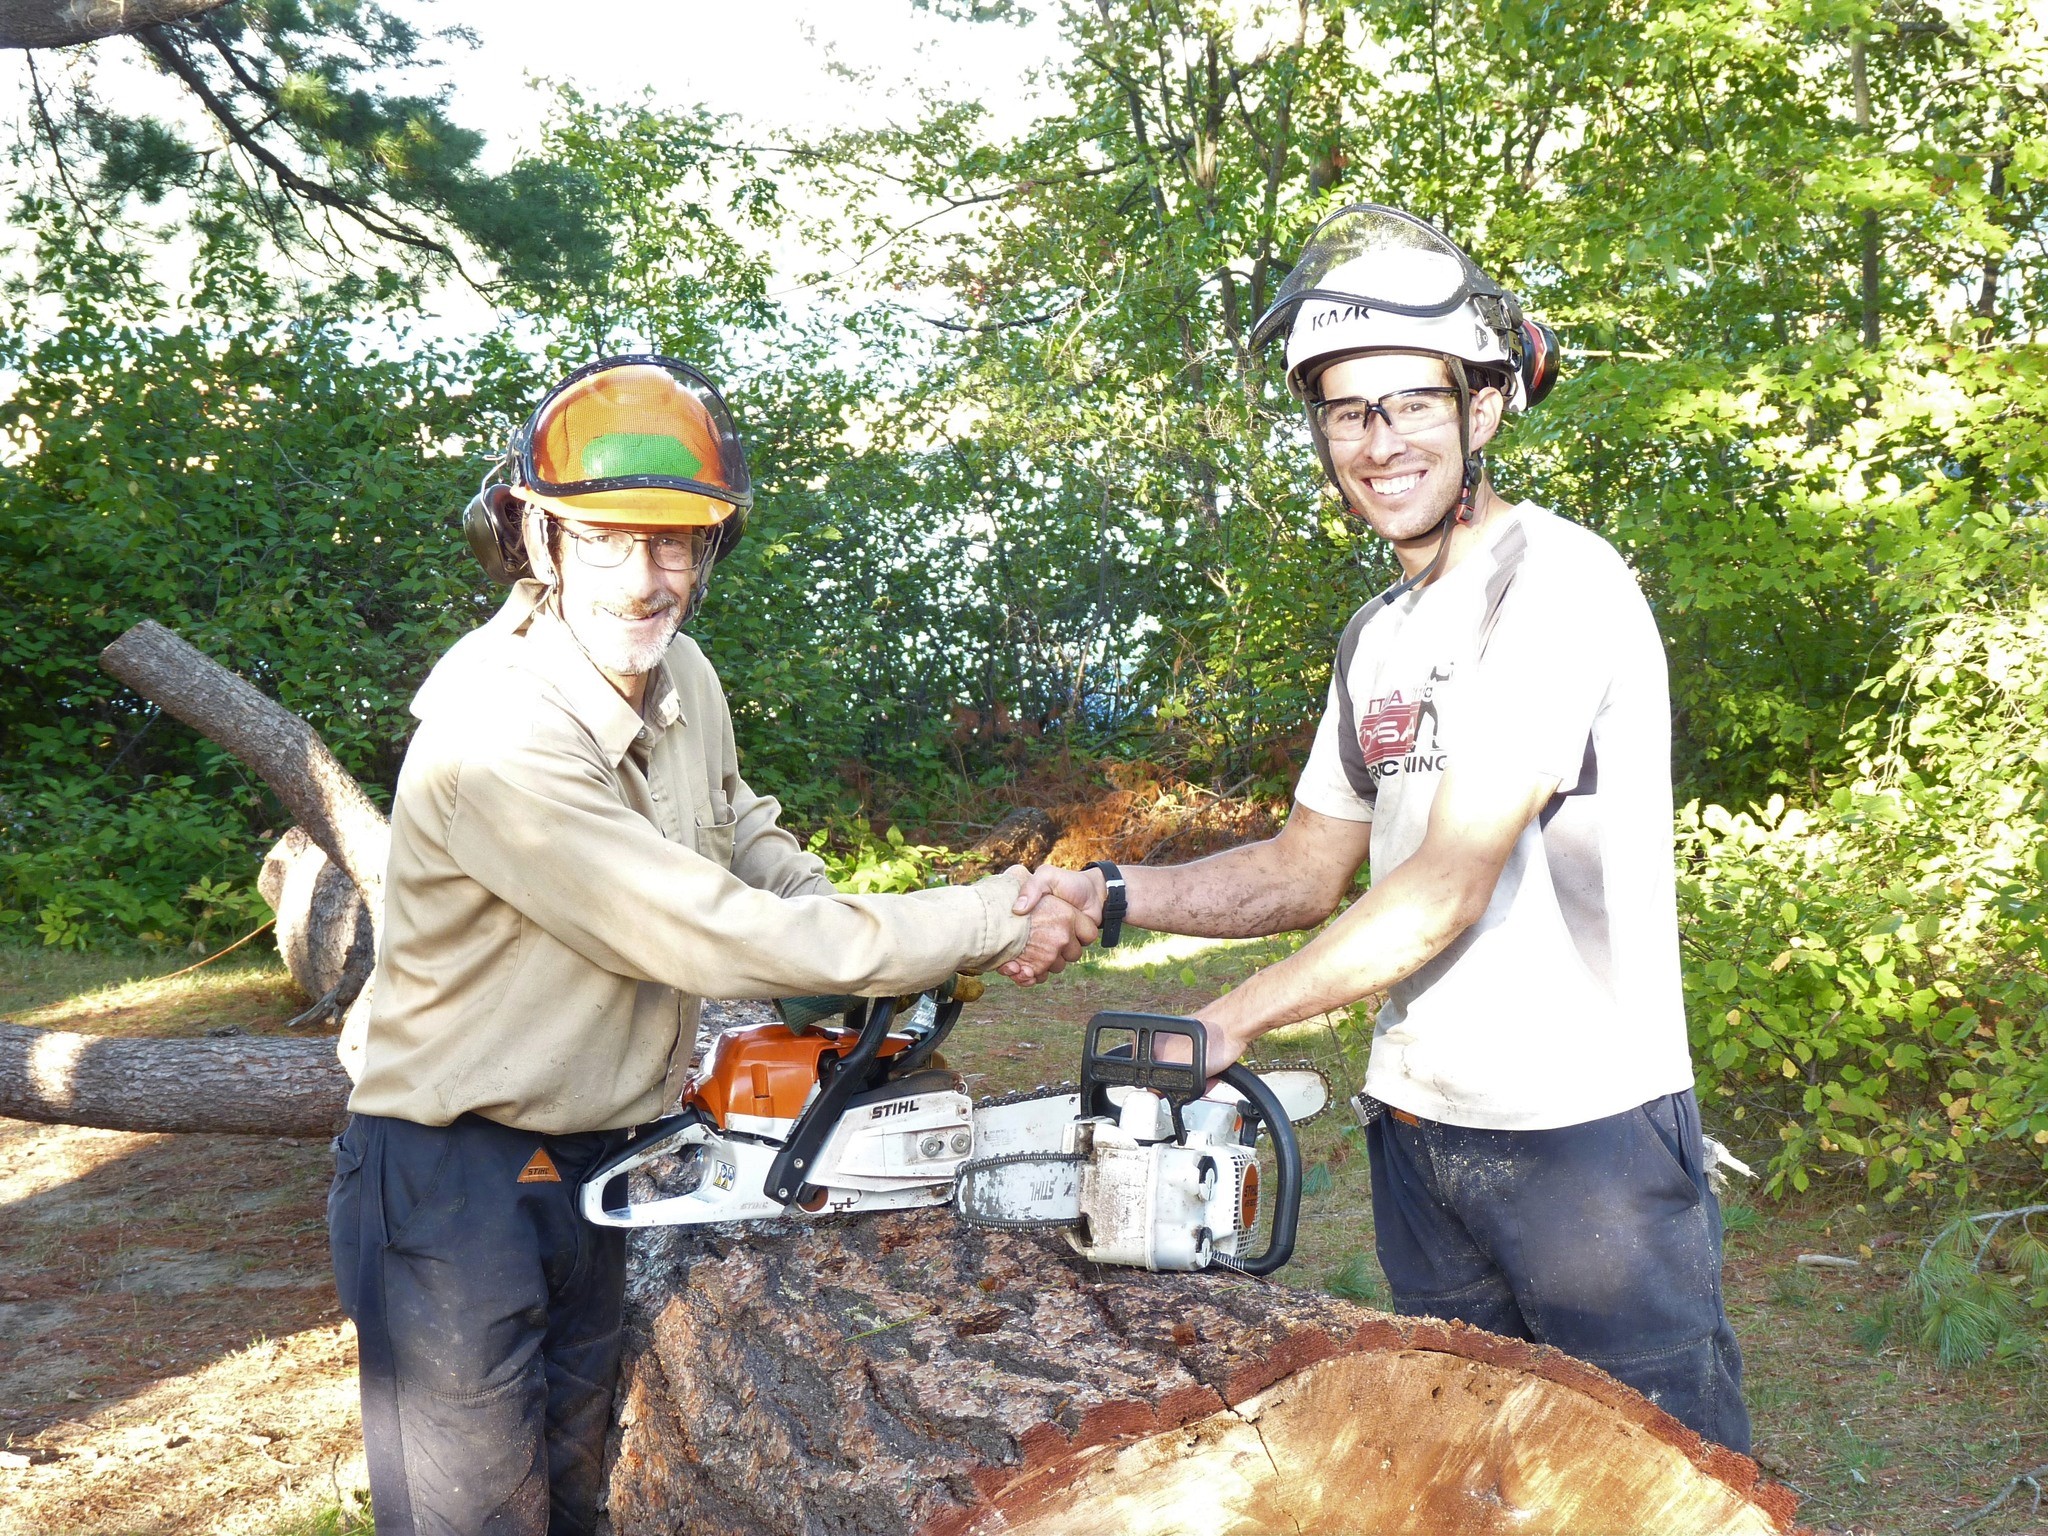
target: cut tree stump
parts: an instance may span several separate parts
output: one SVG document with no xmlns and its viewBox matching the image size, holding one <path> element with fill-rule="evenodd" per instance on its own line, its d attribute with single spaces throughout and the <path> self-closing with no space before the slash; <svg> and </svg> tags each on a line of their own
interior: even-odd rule
<svg viewBox="0 0 2048 1536">
<path fill-rule="evenodd" d="M 630 1267 L 627 1356 L 609 1481 L 614 1536 L 814 1536 L 900 1532 L 928 1536 L 1245 1536 L 1265 1532 L 1436 1536 L 1785 1533 L 1794 1530 L 1792 1493 L 1762 1480 L 1750 1459 L 1704 1442 L 1629 1388 L 1557 1351 L 1451 1324 L 1394 1317 L 1323 1296 L 1216 1273 L 1159 1275 L 1085 1264 L 1054 1236 L 975 1230 L 939 1209 L 702 1233 L 670 1228 L 636 1235 Z"/>
</svg>

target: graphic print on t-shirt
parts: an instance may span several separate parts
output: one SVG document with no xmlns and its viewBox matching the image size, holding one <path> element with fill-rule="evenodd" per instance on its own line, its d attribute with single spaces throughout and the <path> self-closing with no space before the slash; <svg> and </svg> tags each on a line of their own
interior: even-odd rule
<svg viewBox="0 0 2048 1536">
<path fill-rule="evenodd" d="M 1440 770 L 1444 766 L 1440 737 L 1440 720 L 1435 697 L 1437 684 L 1449 682 L 1455 665 L 1450 663 L 1431 666 L 1427 681 L 1413 699 L 1406 699 L 1399 688 L 1371 701 L 1358 722 L 1358 740 L 1366 767 L 1380 778 L 1403 769 L 1414 771 Z M 1428 741 L 1419 754 L 1416 750 L 1425 720 L 1428 725 Z"/>
</svg>

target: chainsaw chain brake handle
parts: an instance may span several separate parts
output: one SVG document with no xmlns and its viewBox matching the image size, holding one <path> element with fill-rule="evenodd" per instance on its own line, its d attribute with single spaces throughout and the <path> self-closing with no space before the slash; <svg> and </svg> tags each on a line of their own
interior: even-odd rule
<svg viewBox="0 0 2048 1536">
<path fill-rule="evenodd" d="M 805 1189 L 806 1178 L 851 1099 L 876 1083 L 875 1065 L 895 1014 L 897 999 L 880 997 L 869 1002 L 853 1049 L 836 1058 L 836 1068 L 820 1087 L 796 1121 L 769 1170 L 764 1186 L 767 1197 L 786 1207 L 798 1200 Z"/>
<path fill-rule="evenodd" d="M 1271 1227 L 1266 1247 L 1255 1255 L 1227 1260 L 1229 1266 L 1253 1276 L 1263 1276 L 1277 1271 L 1291 1259 L 1296 1240 L 1303 1176 L 1300 1148 L 1293 1126 L 1278 1098 L 1262 1078 L 1242 1064 L 1233 1064 L 1221 1073 L 1218 1079 L 1244 1096 L 1247 1109 L 1255 1113 L 1273 1144 L 1277 1176 Z"/>
</svg>

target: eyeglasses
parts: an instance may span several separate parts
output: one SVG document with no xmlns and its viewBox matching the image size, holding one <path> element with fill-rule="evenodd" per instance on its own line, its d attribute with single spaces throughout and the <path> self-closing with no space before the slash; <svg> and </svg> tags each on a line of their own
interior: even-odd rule
<svg viewBox="0 0 2048 1536">
<path fill-rule="evenodd" d="M 1331 442 L 1353 442 L 1363 440 L 1370 432 L 1373 417 L 1377 414 L 1396 433 L 1408 437 L 1455 420 L 1458 408 L 1458 390 L 1448 386 L 1432 386 L 1393 392 L 1374 400 L 1358 397 L 1319 402 L 1314 407 L 1322 434 Z"/>
<path fill-rule="evenodd" d="M 636 543 L 646 543 L 655 566 L 667 571 L 689 571 L 700 565 L 705 543 L 704 533 L 694 530 L 686 534 L 638 535 L 619 529 L 576 529 L 555 518 L 556 525 L 574 542 L 580 563 L 599 570 L 616 568 L 624 564 Z"/>
</svg>

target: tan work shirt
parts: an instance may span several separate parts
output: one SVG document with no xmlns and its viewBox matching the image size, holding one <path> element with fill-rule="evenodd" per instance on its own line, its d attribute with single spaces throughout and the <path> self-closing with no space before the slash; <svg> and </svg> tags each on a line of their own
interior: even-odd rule
<svg viewBox="0 0 2048 1536">
<path fill-rule="evenodd" d="M 884 995 L 926 988 L 958 969 L 989 969 L 1023 950 L 1029 924 L 1011 913 L 1014 879 L 891 896 L 839 896 L 817 859 L 776 823 L 780 806 L 740 778 L 727 704 L 714 671 L 692 639 L 679 635 L 649 680 L 641 710 L 628 704 L 583 653 L 536 583 L 521 582 L 496 618 L 455 644 L 436 666 L 412 706 L 421 723 L 404 760 L 393 808 L 384 929 L 351 1110 L 438 1126 L 466 1112 L 539 1133 L 591 1131 L 646 1122 L 674 1101 L 703 996 Z"/>
</svg>

